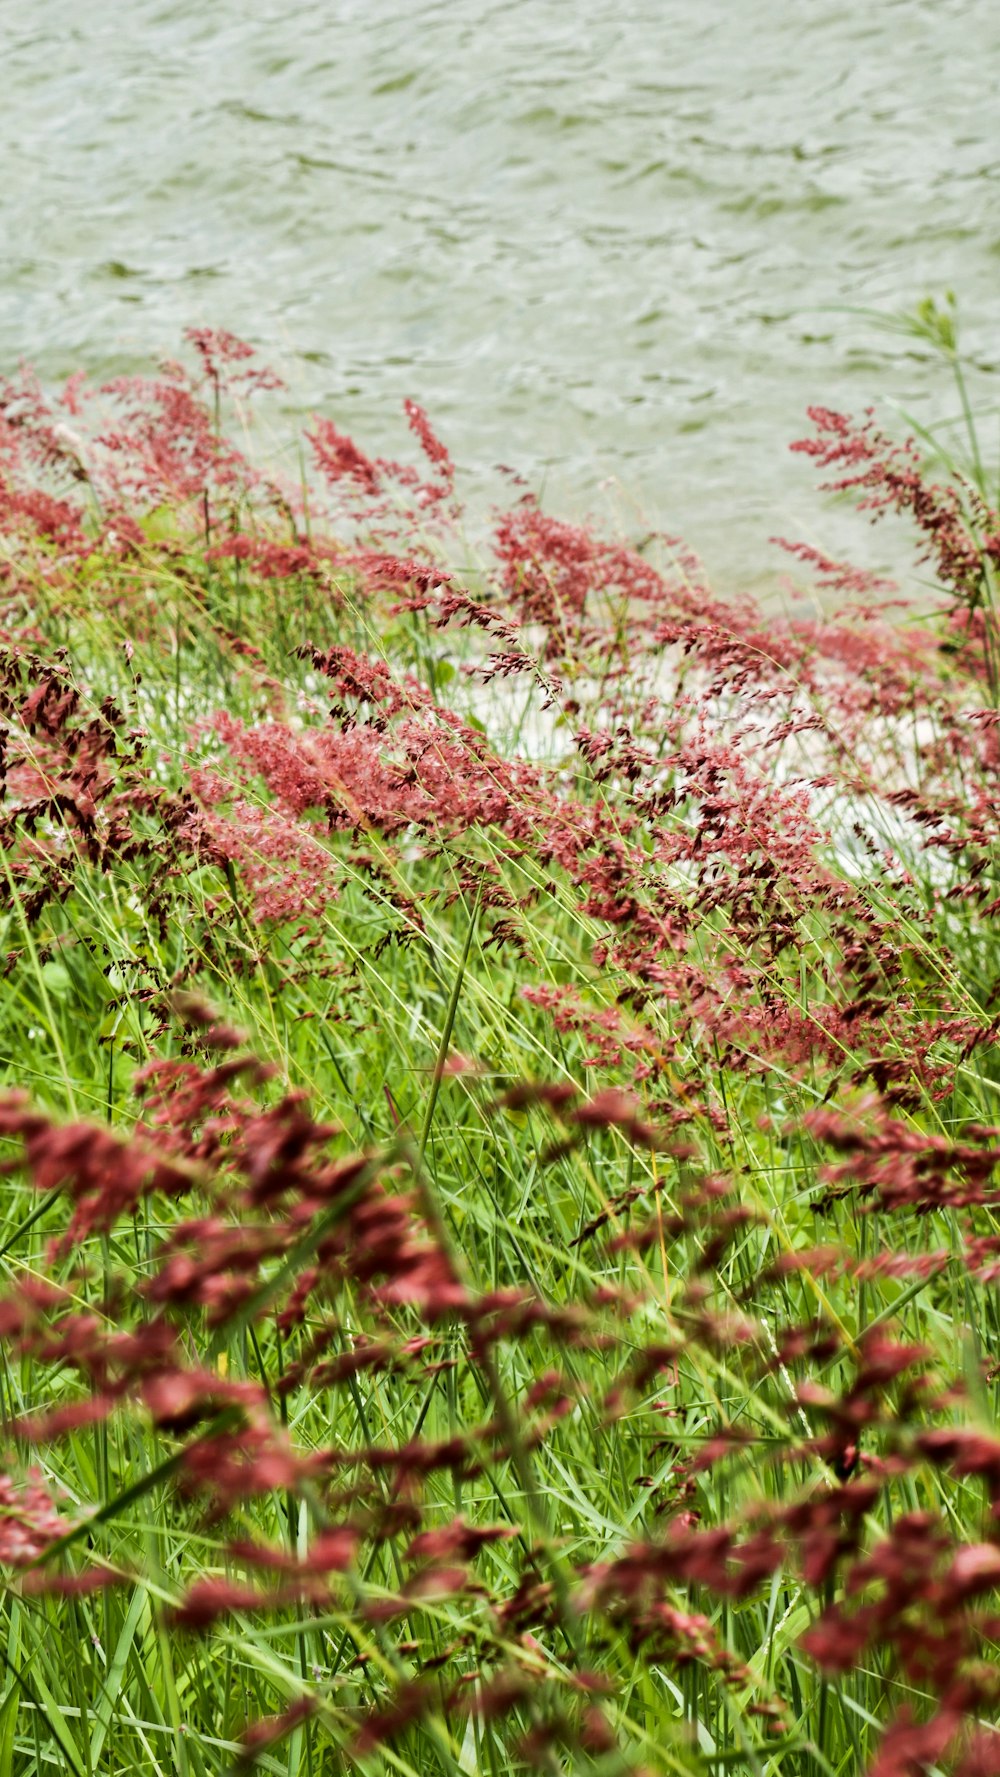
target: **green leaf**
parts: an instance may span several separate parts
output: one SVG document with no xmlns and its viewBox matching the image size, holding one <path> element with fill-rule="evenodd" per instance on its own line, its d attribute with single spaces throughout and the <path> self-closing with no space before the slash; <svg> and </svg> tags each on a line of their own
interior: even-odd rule
<svg viewBox="0 0 1000 1777">
<path fill-rule="evenodd" d="M 55 961 L 48 961 L 42 966 L 41 977 L 49 994 L 55 997 L 64 998 L 70 993 L 72 986 L 71 978 L 64 965 Z"/>
<path fill-rule="evenodd" d="M 91 1741 L 90 1754 L 91 1764 L 96 1769 L 119 1697 L 123 1677 L 137 1629 L 144 1616 L 148 1617 L 148 1599 L 144 1588 L 136 1586 L 95 1713 L 95 1723 Z"/>
<path fill-rule="evenodd" d="M 32 1679 L 32 1685 L 36 1694 L 41 1715 L 48 1725 L 63 1754 L 74 1777 L 82 1777 L 87 1767 L 84 1754 L 70 1732 L 65 1715 L 36 1667 Z"/>
</svg>

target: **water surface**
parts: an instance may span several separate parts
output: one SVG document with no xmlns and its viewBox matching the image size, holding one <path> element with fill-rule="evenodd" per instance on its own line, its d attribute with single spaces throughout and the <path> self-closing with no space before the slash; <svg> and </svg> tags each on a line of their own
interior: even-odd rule
<svg viewBox="0 0 1000 1777">
<path fill-rule="evenodd" d="M 934 413 L 948 407 L 945 386 L 897 344 L 837 306 L 903 307 L 950 284 L 960 293 L 970 345 L 990 357 L 1000 263 L 1000 7 L 987 0 L 813 0 L 808 6 L 760 0 L 503 0 L 324 0 L 86 0 L 34 0 L 19 16 L 3 7 L 0 220 L 6 262 L 0 306 L 0 365 L 31 358 L 46 376 L 136 368 L 175 349 L 185 324 L 225 325 L 253 340 L 290 380 L 292 405 L 321 408 L 381 451 L 401 443 L 400 400 L 417 396 L 483 487 L 492 464 L 512 461 L 565 507 L 596 507 L 613 477 L 625 515 L 684 530 L 721 580 L 756 578 L 770 531 L 805 528 L 829 541 L 839 527 L 814 504 L 806 467 L 783 453 L 810 400 L 859 407 L 879 395 Z"/>
</svg>

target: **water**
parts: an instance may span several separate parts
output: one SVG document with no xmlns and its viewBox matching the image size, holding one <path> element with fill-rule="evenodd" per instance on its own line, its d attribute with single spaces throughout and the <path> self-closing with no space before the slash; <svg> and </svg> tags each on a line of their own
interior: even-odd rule
<svg viewBox="0 0 1000 1777">
<path fill-rule="evenodd" d="M 418 397 L 482 488 L 497 461 L 515 463 L 564 510 L 599 507 L 611 477 L 626 519 L 684 530 L 720 582 L 757 580 L 775 529 L 835 542 L 838 522 L 814 502 L 807 466 L 784 454 L 811 400 L 858 408 L 883 395 L 928 415 L 948 406 L 943 379 L 844 306 L 905 307 L 949 285 L 959 292 L 969 344 L 989 360 L 1000 271 L 1000 9 L 990 0 L 813 0 L 808 7 L 753 0 L 576 0 L 394 0 L 128 0 L 35 0 L 19 13 L 0 7 L 2 60 L 0 366 L 28 358 L 48 377 L 143 367 L 155 353 L 175 353 L 185 324 L 224 325 L 256 342 L 291 382 L 290 405 L 325 410 L 379 452 L 402 442 L 401 398 Z"/>
</svg>

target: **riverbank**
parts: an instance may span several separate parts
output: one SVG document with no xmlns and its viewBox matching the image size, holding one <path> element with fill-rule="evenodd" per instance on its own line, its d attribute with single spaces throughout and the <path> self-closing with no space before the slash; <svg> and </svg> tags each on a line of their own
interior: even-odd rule
<svg viewBox="0 0 1000 1777">
<path fill-rule="evenodd" d="M 54 404 L 29 379 L 0 398 L 4 921 L 2 1526 L 0 1749 L 9 1769 L 424 1772 L 887 1773 L 934 1766 L 974 1777 L 996 1762 L 996 1589 L 1000 1573 L 997 1064 L 995 512 L 862 422 L 817 409 L 801 454 L 818 476 L 906 515 L 938 586 L 937 613 L 902 613 L 869 574 L 799 552 L 795 572 L 819 575 L 827 616 L 783 619 L 714 593 L 696 559 L 645 536 L 632 543 L 556 519 L 520 486 L 472 558 L 451 457 L 420 408 L 408 408 L 409 451 L 391 462 L 319 419 L 302 442 L 303 474 L 282 484 L 246 459 L 229 422 L 269 381 L 239 341 L 201 332 L 177 367 L 90 400 L 79 382 Z"/>
</svg>

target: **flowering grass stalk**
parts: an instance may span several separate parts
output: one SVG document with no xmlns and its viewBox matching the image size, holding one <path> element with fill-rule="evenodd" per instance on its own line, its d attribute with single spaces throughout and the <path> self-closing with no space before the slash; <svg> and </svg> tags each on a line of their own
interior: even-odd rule
<svg viewBox="0 0 1000 1777">
<path fill-rule="evenodd" d="M 712 593 L 690 555 L 658 538 L 636 549 L 518 501 L 473 553 L 452 461 L 420 408 L 407 408 L 420 465 L 373 458 L 326 419 L 311 427 L 312 485 L 264 475 L 228 437 L 225 419 L 273 381 L 231 335 L 192 335 L 195 367 L 48 399 L 29 376 L 0 388 L 0 650 L 4 1227 L 0 1231 L 0 1774 L 167 1772 L 617 1773 L 982 1777 L 996 1768 L 1000 1599 L 1000 1123 L 995 582 L 1000 534 L 980 456 L 978 481 L 826 409 L 800 448 L 871 511 L 909 514 L 938 589 L 937 609 L 900 612 L 886 585 L 794 542 L 791 550 L 841 601 L 835 616 L 779 619 Z"/>
</svg>

